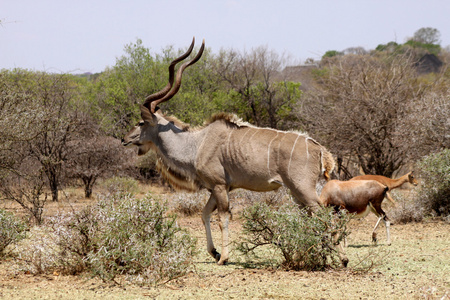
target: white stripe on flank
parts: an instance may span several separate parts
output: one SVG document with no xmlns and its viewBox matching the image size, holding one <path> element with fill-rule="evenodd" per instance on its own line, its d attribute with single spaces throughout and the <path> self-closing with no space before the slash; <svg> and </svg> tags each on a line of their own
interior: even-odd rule
<svg viewBox="0 0 450 300">
<path fill-rule="evenodd" d="M 259 131 L 257 130 L 261 128 L 252 128 L 256 130 L 255 131 L 251 136 L 248 141 L 250 141 L 253 137 L 253 136 Z"/>
<path fill-rule="evenodd" d="M 305 138 L 306 147 L 307 159 L 309 158 L 308 143 L 308 139 L 312 139 L 308 137 Z"/>
<path fill-rule="evenodd" d="M 290 167 L 292 159 L 293 154 L 295 147 L 296 144 L 298 139 L 300 138 L 300 137 L 299 133 L 295 141 L 291 151 L 290 158 L 288 166 L 288 177 L 289 175 Z"/>
<path fill-rule="evenodd" d="M 228 136 L 227 143 L 227 155 L 230 156 L 229 153 L 230 153 L 229 148 L 231 135 L 233 132 L 233 130 L 231 130 Z"/>
<path fill-rule="evenodd" d="M 244 138 L 250 130 L 250 128 L 248 128 L 242 137 L 240 141 L 240 144 L 243 142 Z"/>
<path fill-rule="evenodd" d="M 282 140 L 288 133 L 289 132 L 285 132 L 281 131 L 281 133 L 284 133 L 284 136 L 281 137 L 279 143 L 278 147 L 277 160 L 277 165 L 279 165 L 279 161 L 280 153 L 281 152 L 280 149 Z"/>
<path fill-rule="evenodd" d="M 267 165 L 269 177 L 271 176 L 270 171 L 270 148 L 273 141 L 277 138 L 278 134 L 278 131 L 276 135 L 272 140 L 271 140 L 268 146 L 267 157 Z"/>
</svg>

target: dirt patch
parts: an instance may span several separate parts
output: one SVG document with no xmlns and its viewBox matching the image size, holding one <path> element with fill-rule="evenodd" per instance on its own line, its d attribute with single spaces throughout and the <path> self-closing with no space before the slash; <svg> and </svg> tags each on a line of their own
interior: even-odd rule
<svg viewBox="0 0 450 300">
<path fill-rule="evenodd" d="M 79 276 L 62 276 L 55 274 L 48 276 L 34 276 L 18 271 L 13 260 L 2 261 L 0 265 L 0 298 L 5 299 L 195 299 L 203 298 L 222 299 L 387 299 L 450 299 L 450 224 L 440 221 L 430 220 L 420 223 L 391 226 L 392 246 L 386 246 L 386 237 L 383 225 L 378 228 L 379 246 L 372 247 L 370 242 L 371 234 L 376 218 L 371 215 L 362 220 L 353 220 L 350 225 L 351 233 L 348 240 L 347 253 L 350 259 L 350 268 L 337 271 L 315 272 L 298 272 L 258 268 L 244 268 L 243 258 L 235 251 L 231 251 L 230 264 L 218 267 L 206 252 L 206 239 L 201 219 L 198 215 L 191 217 L 181 217 L 178 221 L 180 225 L 188 229 L 198 239 L 199 255 L 194 259 L 195 270 L 185 276 L 156 287 L 141 287 L 125 283 L 121 286 L 104 283 L 96 278 L 90 278 L 87 274 Z M 238 240 L 241 233 L 241 222 L 236 216 L 230 227 L 231 240 Z M 213 220 L 213 236 L 217 247 L 220 241 L 219 231 L 216 220 Z M 358 266 L 370 263 L 375 264 L 368 273 L 357 273 Z M 75 206 L 82 206 L 90 201 L 78 200 Z"/>
</svg>

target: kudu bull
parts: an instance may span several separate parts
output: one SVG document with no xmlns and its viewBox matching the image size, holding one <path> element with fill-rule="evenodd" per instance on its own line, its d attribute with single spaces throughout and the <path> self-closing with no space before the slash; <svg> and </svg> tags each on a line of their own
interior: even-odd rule
<svg viewBox="0 0 450 300">
<path fill-rule="evenodd" d="M 230 214 L 228 192 L 237 188 L 241 188 L 256 191 L 268 191 L 275 190 L 284 185 L 290 189 L 297 203 L 309 207 L 313 210 L 318 209 L 320 202 L 316 190 L 316 183 L 321 175 L 328 179 L 335 164 L 331 154 L 315 140 L 303 134 L 292 131 L 282 131 L 266 128 L 259 128 L 239 120 L 236 116 L 223 113 L 214 116 L 200 128 L 193 128 L 161 113 L 157 105 L 172 98 L 179 90 L 184 69 L 198 61 L 204 49 L 204 42 L 195 58 L 185 63 L 178 69 L 173 87 L 175 65 L 189 56 L 193 48 L 195 39 L 187 52 L 173 61 L 169 67 L 169 82 L 164 89 L 147 97 L 141 108 L 142 119 L 123 139 L 123 145 L 137 145 L 139 155 L 143 155 L 151 149 L 155 151 L 158 157 L 159 168 L 162 175 L 175 189 L 183 189 L 193 191 L 204 188 L 210 191 L 211 195 L 202 213 L 202 219 L 206 232 L 208 253 L 221 265 L 226 263 L 229 257 L 228 246 L 229 242 L 228 229 Z M 222 234 L 222 255 L 215 250 L 211 234 L 210 221 L 211 214 L 218 209 L 219 224 Z"/>
</svg>

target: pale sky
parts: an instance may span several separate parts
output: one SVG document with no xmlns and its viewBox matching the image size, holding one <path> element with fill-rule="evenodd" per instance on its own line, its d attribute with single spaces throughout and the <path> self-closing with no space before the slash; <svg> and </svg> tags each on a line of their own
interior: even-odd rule
<svg viewBox="0 0 450 300">
<path fill-rule="evenodd" d="M 138 37 L 152 53 L 160 53 L 165 47 L 186 48 L 195 35 L 198 46 L 203 38 L 207 46 L 216 54 L 221 48 L 248 51 L 261 45 L 280 54 L 286 54 L 301 62 L 309 58 L 319 59 L 328 50 L 343 50 L 350 47 L 362 47 L 369 50 L 392 41 L 403 43 L 420 28 L 431 27 L 440 30 L 442 47 L 450 46 L 450 0 L 296 0 L 187 0 L 0 0 L 0 69 L 23 68 L 38 71 L 83 73 L 88 72 L 101 72 L 108 66 L 114 66 L 117 58 L 124 54 L 124 45 L 135 42 Z"/>
</svg>

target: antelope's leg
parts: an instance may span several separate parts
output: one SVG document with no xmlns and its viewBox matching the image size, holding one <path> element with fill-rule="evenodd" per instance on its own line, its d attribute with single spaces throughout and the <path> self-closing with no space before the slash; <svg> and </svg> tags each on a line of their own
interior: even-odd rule
<svg viewBox="0 0 450 300">
<path fill-rule="evenodd" d="M 376 224 L 373 230 L 372 235 L 372 241 L 375 245 L 377 242 L 377 237 L 376 230 L 380 222 L 383 218 L 383 216 L 379 216 Z"/>
<path fill-rule="evenodd" d="M 229 242 L 229 234 L 228 227 L 231 215 L 229 208 L 229 203 L 227 190 L 225 186 L 216 186 L 213 190 L 213 194 L 217 201 L 218 214 L 219 218 L 219 224 L 222 234 L 222 253 L 218 262 L 216 262 L 220 265 L 226 264 L 228 260 L 229 256 L 229 252 L 228 248 Z"/>
<path fill-rule="evenodd" d="M 390 222 L 385 213 L 381 208 L 381 204 L 379 205 L 370 205 L 370 207 L 372 211 L 378 218 L 377 222 L 373 230 L 372 236 L 372 240 L 375 244 L 377 241 L 377 236 L 376 232 L 375 232 L 381 220 L 385 223 L 386 228 L 387 240 L 387 244 L 391 246 L 390 233 Z"/>
<path fill-rule="evenodd" d="M 385 216 L 384 216 L 383 220 L 385 224 L 386 229 L 387 241 L 387 245 L 391 245 L 390 230 L 390 223 L 389 219 Z"/>
<path fill-rule="evenodd" d="M 217 204 L 216 199 L 212 193 L 208 201 L 203 210 L 202 215 L 202 219 L 205 229 L 206 233 L 207 245 L 207 250 L 210 255 L 218 262 L 219 261 L 221 256 L 216 250 L 214 246 L 212 238 L 210 221 L 211 215 L 217 207 Z"/>
<path fill-rule="evenodd" d="M 392 197 L 389 192 L 386 192 L 386 196 L 385 196 L 390 202 L 394 204 L 395 207 L 399 206 L 398 205 L 394 199 Z"/>
</svg>

